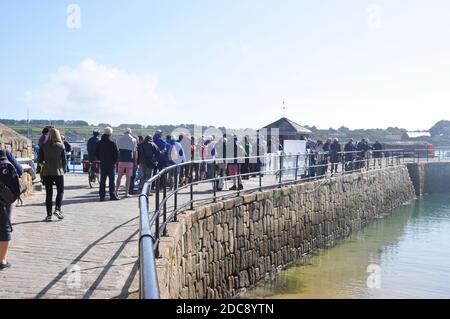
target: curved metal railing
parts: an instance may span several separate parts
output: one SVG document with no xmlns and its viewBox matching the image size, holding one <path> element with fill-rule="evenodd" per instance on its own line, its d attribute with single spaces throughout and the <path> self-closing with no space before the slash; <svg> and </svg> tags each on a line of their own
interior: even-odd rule
<svg viewBox="0 0 450 319">
<path fill-rule="evenodd" d="M 145 183 L 139 198 L 140 220 L 139 255 L 140 267 L 140 297 L 144 299 L 156 299 L 160 298 L 157 276 L 156 260 L 159 256 L 160 238 L 167 235 L 167 224 L 176 221 L 179 213 L 187 209 L 193 209 L 195 204 L 210 202 L 216 202 L 219 198 L 224 199 L 245 193 L 259 191 L 270 188 L 278 188 L 303 182 L 369 170 L 379 169 L 422 160 L 429 160 L 437 155 L 430 154 L 429 150 L 416 150 L 390 149 L 388 150 L 363 152 L 359 151 L 332 153 L 314 153 L 301 155 L 271 154 L 221 159 L 208 159 L 183 163 L 164 168 Z M 217 185 L 230 179 L 234 179 L 237 188 L 218 195 Z M 256 186 L 243 189 L 239 187 L 243 179 L 256 179 Z M 206 178 L 202 179 L 198 176 L 201 165 L 212 170 Z M 256 165 L 257 170 L 242 172 L 242 168 L 251 163 Z M 198 186 L 212 183 L 210 191 L 198 190 Z M 226 165 L 234 165 L 234 174 L 226 175 Z M 154 207 L 151 210 L 149 198 L 154 195 Z M 275 181 L 270 181 L 267 176 L 275 176 Z M 180 196 L 184 196 L 184 202 L 180 203 Z M 441 152 L 437 157 L 441 160 Z M 195 194 L 200 195 L 196 199 Z M 185 182 L 180 184 L 181 179 Z"/>
</svg>

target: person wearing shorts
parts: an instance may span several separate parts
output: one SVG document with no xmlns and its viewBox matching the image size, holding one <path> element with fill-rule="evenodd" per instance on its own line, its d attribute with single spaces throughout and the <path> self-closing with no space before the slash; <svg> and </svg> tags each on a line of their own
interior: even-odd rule
<svg viewBox="0 0 450 319">
<path fill-rule="evenodd" d="M 122 177 L 125 175 L 126 179 L 125 188 L 125 198 L 129 198 L 129 191 L 130 187 L 131 179 L 134 173 L 134 167 L 137 166 L 137 141 L 131 134 L 131 129 L 127 128 L 123 136 L 120 136 L 117 140 L 117 146 L 119 150 L 119 154 L 118 173 L 116 185 L 116 195 L 118 195 L 121 184 Z"/>
</svg>

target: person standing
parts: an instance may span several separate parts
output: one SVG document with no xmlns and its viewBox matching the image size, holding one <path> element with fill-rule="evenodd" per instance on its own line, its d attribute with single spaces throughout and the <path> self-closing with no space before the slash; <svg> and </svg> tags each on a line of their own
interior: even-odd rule
<svg viewBox="0 0 450 319">
<path fill-rule="evenodd" d="M 133 175 L 131 176 L 129 188 L 129 194 L 134 195 L 135 193 L 136 180 L 139 175 L 138 174 L 139 165 L 140 161 L 139 162 L 140 150 L 140 146 L 144 140 L 142 136 L 132 136 L 137 140 L 136 153 L 136 158 L 135 163 L 136 163 L 133 168 Z"/>
<path fill-rule="evenodd" d="M 354 166 L 354 161 L 356 157 L 356 147 L 354 144 L 354 140 L 351 138 L 348 142 L 344 147 L 344 155 L 345 167 L 345 171 L 353 171 L 355 167 Z"/>
<path fill-rule="evenodd" d="M 68 173 L 70 170 L 69 163 L 71 156 L 72 148 L 70 144 L 66 139 L 65 136 L 61 136 L 65 149 L 66 162 L 65 173 Z"/>
<path fill-rule="evenodd" d="M 319 177 L 323 177 L 326 175 L 326 171 L 327 167 L 325 157 L 325 153 L 323 149 L 323 144 L 322 140 L 317 140 L 316 143 L 315 147 L 317 171 L 317 176 Z"/>
<path fill-rule="evenodd" d="M 323 165 L 324 173 L 326 174 L 328 170 L 328 165 L 330 161 L 331 140 L 332 139 L 328 138 L 323 145 L 324 159 L 324 167 Z"/>
<path fill-rule="evenodd" d="M 46 194 L 46 204 L 47 216 L 45 221 L 50 222 L 52 221 L 52 215 L 55 215 L 60 220 L 65 219 L 61 210 L 64 192 L 64 176 L 66 165 L 66 157 L 65 148 L 60 133 L 56 128 L 49 129 L 48 140 L 42 147 L 39 154 L 38 162 L 43 164 L 43 185 L 45 186 Z M 53 186 L 56 185 L 57 193 L 55 204 L 55 211 L 52 213 L 53 205 Z"/>
<path fill-rule="evenodd" d="M 167 152 L 167 157 L 169 161 L 167 166 L 171 166 L 181 164 L 186 161 L 185 154 L 184 150 L 181 143 L 177 142 L 173 135 L 167 135 L 167 142 L 169 146 Z M 179 178 L 176 176 L 178 175 L 175 169 L 169 171 L 168 181 L 168 185 L 171 190 L 174 186 L 175 182 L 175 178 Z"/>
<path fill-rule="evenodd" d="M 119 154 L 118 173 L 116 184 L 116 194 L 118 194 L 121 184 L 122 177 L 125 175 L 126 179 L 125 188 L 125 198 L 129 198 L 129 190 L 134 167 L 137 166 L 137 141 L 131 134 L 131 129 L 127 128 L 124 134 L 117 139 L 117 146 L 119 150 Z"/>
<path fill-rule="evenodd" d="M 158 146 L 159 150 L 158 163 L 158 167 L 155 169 L 154 174 L 155 174 L 159 171 L 163 170 L 167 165 L 168 161 L 167 154 L 167 150 L 169 146 L 163 139 L 162 136 L 162 132 L 161 130 L 157 130 L 153 138 L 153 142 Z"/>
<path fill-rule="evenodd" d="M 7 260 L 7 255 L 11 238 L 12 229 L 11 222 L 13 204 L 1 204 L 0 202 L 0 271 L 11 267 L 11 264 Z M 15 172 L 11 171 L 4 172 L 8 174 L 2 175 L 2 182 L 10 187 L 14 188 L 15 194 L 20 193 L 19 177 L 23 175 L 23 168 L 16 160 L 10 151 L 0 149 L 0 163 L 3 171 L 3 166 L 7 167 L 11 167 L 11 165 L 15 168 Z"/>
<path fill-rule="evenodd" d="M 96 158 L 100 161 L 101 170 L 100 171 L 100 184 L 99 191 L 100 201 L 104 201 L 106 194 L 106 180 L 108 177 L 109 183 L 109 190 L 110 200 L 119 200 L 115 192 L 115 167 L 117 163 L 119 151 L 117 145 L 111 138 L 113 131 L 113 129 L 109 127 L 106 127 L 104 133 L 101 138 L 97 145 L 95 153 Z"/>
<path fill-rule="evenodd" d="M 183 149 L 185 154 L 185 158 L 186 162 L 190 162 L 192 160 L 191 141 L 192 140 L 190 135 L 186 134 L 180 134 L 179 137 L 178 141 L 181 145 Z M 189 179 L 190 175 L 190 168 L 187 164 L 180 167 L 180 184 L 181 186 L 186 185 Z"/>
<path fill-rule="evenodd" d="M 242 165 L 242 172 L 241 172 L 244 176 L 241 178 L 244 180 L 249 180 L 251 171 L 250 167 L 250 158 L 249 158 L 252 154 L 252 146 L 250 142 L 250 138 L 247 134 L 244 138 L 244 154 L 245 160 L 243 164 Z"/>
<path fill-rule="evenodd" d="M 239 141 L 237 136 L 235 135 L 233 139 L 232 148 L 233 146 L 233 158 L 228 161 L 232 162 L 228 164 L 229 175 L 231 176 L 233 181 L 233 185 L 230 189 L 230 191 L 243 190 L 244 188 L 240 174 L 240 165 L 241 160 L 245 155 L 245 149 Z"/>
<path fill-rule="evenodd" d="M 42 131 L 42 133 L 38 141 L 38 146 L 40 147 L 47 142 L 48 138 L 48 134 L 50 129 L 50 127 L 46 126 Z"/>
<path fill-rule="evenodd" d="M 217 167 L 217 172 L 219 177 L 222 177 L 217 181 L 216 186 L 217 191 L 222 191 L 224 187 L 225 175 L 226 177 L 227 169 L 226 155 L 227 151 L 227 139 L 226 134 L 223 134 L 222 138 L 216 143 L 215 152 Z"/>
<path fill-rule="evenodd" d="M 342 149 L 338 139 L 336 137 L 330 147 L 331 167 L 331 173 L 333 174 L 337 173 L 338 167 L 338 163 L 339 163 Z"/>
<path fill-rule="evenodd" d="M 38 144 L 39 148 L 37 153 L 39 154 L 40 150 L 45 143 L 47 142 L 48 138 L 48 134 L 50 129 L 54 127 L 50 126 L 45 126 L 42 131 L 42 133 L 38 141 Z M 41 182 L 42 184 L 42 177 L 43 165 L 38 163 L 37 168 L 37 173 L 40 174 Z"/>
<path fill-rule="evenodd" d="M 311 140 L 307 140 L 306 147 L 309 165 L 308 172 L 307 176 L 308 178 L 315 177 L 316 173 L 317 158 L 316 157 L 315 143 Z"/>
<path fill-rule="evenodd" d="M 382 165 L 382 163 L 383 151 L 382 153 L 383 148 L 382 144 L 377 140 L 376 140 L 372 147 L 373 153 L 374 163 L 378 161 L 378 165 L 381 169 Z"/>
<path fill-rule="evenodd" d="M 139 155 L 141 177 L 139 187 L 141 191 L 146 182 L 153 177 L 153 173 L 155 169 L 158 165 L 159 150 L 155 143 L 154 144 L 152 136 L 146 136 L 142 144 L 139 146 L 140 150 L 140 157 Z"/>
<path fill-rule="evenodd" d="M 357 160 L 357 169 L 363 169 L 366 165 L 366 161 L 368 161 L 367 154 L 368 156 L 368 151 L 370 150 L 370 146 L 369 145 L 368 140 L 367 140 L 363 138 L 357 145 L 356 147 L 358 152 L 357 155 L 358 159 Z"/>
</svg>

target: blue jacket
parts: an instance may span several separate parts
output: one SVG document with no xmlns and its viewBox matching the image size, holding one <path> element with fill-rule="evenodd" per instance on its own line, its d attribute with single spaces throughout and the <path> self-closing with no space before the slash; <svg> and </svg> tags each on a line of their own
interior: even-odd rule
<svg viewBox="0 0 450 319">
<path fill-rule="evenodd" d="M 6 156 L 8 160 L 16 169 L 17 173 L 19 176 L 19 177 L 23 175 L 24 172 L 22 167 L 21 164 L 19 164 L 14 156 L 9 150 L 5 150 L 6 154 Z"/>
<path fill-rule="evenodd" d="M 161 136 L 162 135 L 156 134 L 153 139 L 154 143 L 158 146 L 160 153 L 158 157 L 158 162 L 162 162 L 163 163 L 168 164 L 169 160 L 168 161 L 167 153 L 169 146 L 162 138 Z"/>
<path fill-rule="evenodd" d="M 100 140 L 98 136 L 97 137 L 93 136 L 88 140 L 87 145 L 88 158 L 90 162 L 93 162 L 97 160 L 97 159 L 95 155 L 97 144 Z"/>
</svg>

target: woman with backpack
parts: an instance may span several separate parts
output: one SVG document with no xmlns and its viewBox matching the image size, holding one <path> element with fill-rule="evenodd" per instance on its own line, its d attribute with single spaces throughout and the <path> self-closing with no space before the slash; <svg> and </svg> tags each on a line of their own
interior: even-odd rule
<svg viewBox="0 0 450 319">
<path fill-rule="evenodd" d="M 49 129 L 48 140 L 41 148 L 38 161 L 40 163 L 44 163 L 42 177 L 43 175 L 43 182 L 46 192 L 46 202 L 47 216 L 45 221 L 50 222 L 52 221 L 52 215 L 55 215 L 60 220 L 64 219 L 61 209 L 64 191 L 64 175 L 66 164 L 65 148 L 60 133 L 56 128 Z M 53 185 L 56 185 L 57 193 L 55 207 L 55 211 L 52 213 L 53 205 Z"/>
<path fill-rule="evenodd" d="M 20 195 L 20 188 L 19 177 L 22 176 L 23 172 L 22 166 L 18 163 L 12 153 L 6 150 L 0 150 L 0 165 L 1 169 L 0 174 L 0 182 L 2 190 L 0 192 L 0 271 L 12 266 L 6 259 L 12 232 L 11 219 L 12 210 L 11 195 L 15 197 Z"/>
</svg>

